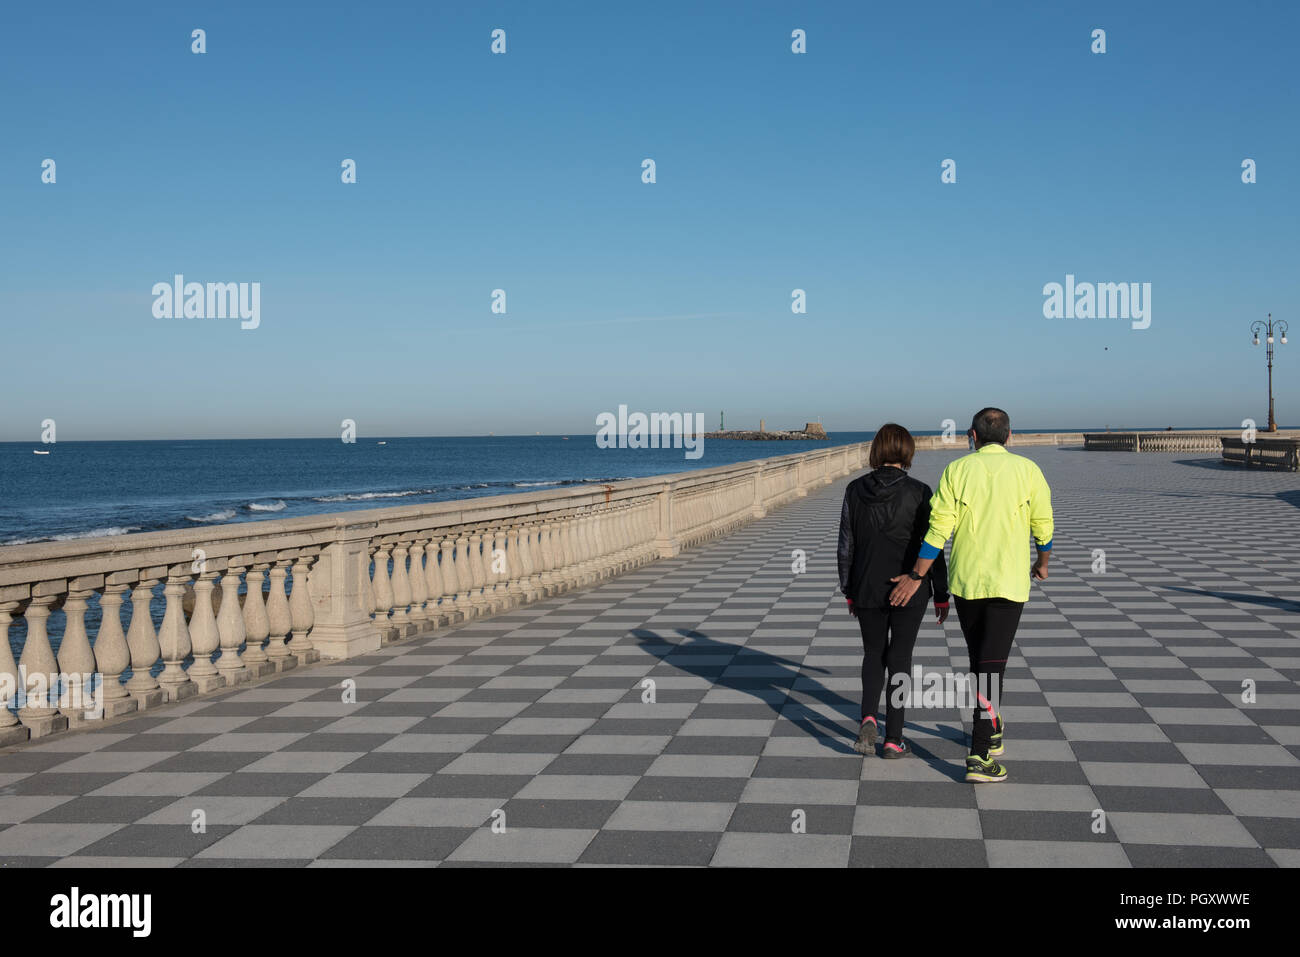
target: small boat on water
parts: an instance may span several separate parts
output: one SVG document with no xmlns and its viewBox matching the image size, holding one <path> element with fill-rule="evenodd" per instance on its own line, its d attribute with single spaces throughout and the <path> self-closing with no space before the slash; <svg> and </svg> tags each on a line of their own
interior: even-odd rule
<svg viewBox="0 0 1300 957">
<path fill-rule="evenodd" d="M 378 441 L 377 444 L 380 445 L 385 445 L 387 444 L 386 441 Z"/>
<path fill-rule="evenodd" d="M 50 454 L 48 450 L 33 450 L 33 454 L 42 455 L 46 455 Z"/>
</svg>

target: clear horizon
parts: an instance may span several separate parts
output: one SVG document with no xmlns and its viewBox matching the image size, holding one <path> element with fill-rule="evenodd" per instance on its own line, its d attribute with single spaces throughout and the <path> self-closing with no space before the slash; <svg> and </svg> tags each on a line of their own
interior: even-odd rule
<svg viewBox="0 0 1300 957">
<path fill-rule="evenodd" d="M 242 441 L 339 441 L 339 434 L 329 435 L 221 436 L 165 436 L 146 438 L 59 438 L 56 444 L 91 442 L 209 442 Z M 502 438 L 595 437 L 595 432 L 574 431 L 566 432 L 517 432 L 424 434 L 357 433 L 357 441 L 399 439 L 482 438 Z M 1102 431 L 1127 432 L 1166 432 L 1169 427 L 1112 425 L 1074 427 L 1012 427 L 1012 434 L 1043 434 Z M 1186 427 L 1172 426 L 1175 432 L 1214 432 L 1239 430 L 1239 426 L 1228 424 Z M 828 439 L 833 441 L 837 435 L 862 435 L 874 433 L 876 429 L 827 429 Z M 0 441 L 0 445 L 41 445 L 39 438 L 31 441 L 6 439 Z M 924 436 L 943 434 L 941 429 L 909 429 L 912 434 Z M 1300 427 L 1295 428 L 1279 423 L 1279 432 L 1297 431 Z M 958 422 L 957 435 L 965 435 L 965 424 Z M 736 431 L 753 431 L 738 426 Z M 1256 430 L 1262 433 L 1266 430 L 1261 427 Z M 777 442 L 781 440 L 751 440 Z M 743 441 L 719 439 L 715 441 Z"/>
</svg>

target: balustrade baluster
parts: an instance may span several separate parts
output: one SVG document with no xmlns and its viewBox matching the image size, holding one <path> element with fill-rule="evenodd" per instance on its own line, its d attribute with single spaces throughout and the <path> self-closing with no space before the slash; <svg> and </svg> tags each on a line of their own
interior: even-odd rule
<svg viewBox="0 0 1300 957">
<path fill-rule="evenodd" d="M 64 632 L 56 658 L 58 669 L 64 684 L 58 703 L 59 710 L 67 718 L 70 727 L 103 717 L 96 705 L 96 686 L 97 670 L 95 658 L 85 626 L 85 617 L 89 599 L 103 582 L 103 575 L 73 580 L 64 604 L 65 620 Z"/>
<path fill-rule="evenodd" d="M 19 663 L 20 676 L 25 679 L 25 700 L 18 713 L 19 719 L 33 738 L 64 730 L 68 724 L 66 717 L 58 713 L 56 706 L 59 683 L 58 666 L 48 638 L 47 622 L 52 606 L 57 599 L 57 594 L 44 594 L 31 597 L 25 613 L 27 635 Z M 41 583 L 46 586 L 53 583 Z"/>
<path fill-rule="evenodd" d="M 263 644 L 270 634 L 270 625 L 266 610 L 263 588 L 265 573 L 270 563 L 263 561 L 256 561 L 245 574 L 245 597 L 242 611 L 245 635 L 245 650 L 242 660 L 250 675 L 255 678 L 272 673 L 275 668 L 264 649 Z"/>
<path fill-rule="evenodd" d="M 372 577 L 372 588 L 374 600 L 374 623 L 384 641 L 390 640 L 394 630 L 389 613 L 394 603 L 394 596 L 390 581 L 388 568 L 389 558 L 389 544 L 380 542 L 376 546 L 373 557 L 374 570 Z"/>
<path fill-rule="evenodd" d="M 130 651 L 121 622 L 121 614 L 126 588 L 120 572 L 106 576 L 106 584 L 100 596 L 101 622 L 93 647 L 98 670 L 102 677 L 101 692 L 104 717 L 109 718 L 137 710 L 138 702 L 129 692 L 122 681 L 122 676 L 130 663 Z"/>
<path fill-rule="evenodd" d="M 408 636 L 413 630 L 409 609 L 412 599 L 410 580 L 407 569 L 408 541 L 397 541 L 393 548 L 393 572 L 391 581 L 394 605 L 391 621 L 395 631 L 395 638 L 399 639 Z"/>
<path fill-rule="evenodd" d="M 0 601 L 0 747 L 28 740 L 29 731 L 9 709 L 16 706 L 19 696 L 20 670 L 13 657 L 9 633 L 13 614 L 19 607 L 18 600 Z"/>
<path fill-rule="evenodd" d="M 411 599 L 409 616 L 416 631 L 421 631 L 427 627 L 431 615 L 424 605 L 429 599 L 427 580 L 424 564 L 425 544 L 422 538 L 416 537 L 409 547 L 410 568 L 408 576 Z"/>
<path fill-rule="evenodd" d="M 449 537 L 445 537 L 440 544 L 440 569 L 443 581 L 443 597 L 440 606 L 447 617 L 447 624 L 456 624 L 465 620 L 465 610 L 459 599 L 459 575 L 455 560 L 455 541 Z"/>
<path fill-rule="evenodd" d="M 237 564 L 233 558 L 221 578 L 221 600 L 217 620 L 221 651 L 216 663 L 218 672 L 228 685 L 234 685 L 250 680 L 253 676 L 246 667 L 240 655 L 240 648 L 245 642 L 245 627 L 238 596 L 241 575 L 244 570 L 244 564 Z"/>
<path fill-rule="evenodd" d="M 268 660 L 278 673 L 298 666 L 298 659 L 292 653 L 285 642 L 292 628 L 292 618 L 285 588 L 285 582 L 292 559 L 291 553 L 289 557 L 278 557 L 269 573 L 270 587 L 266 610 L 267 614 L 269 639 L 266 651 Z"/>
<path fill-rule="evenodd" d="M 287 647 L 302 665 L 320 660 L 320 653 L 309 637 L 314 623 L 314 609 L 309 584 L 311 568 L 317 556 L 306 548 L 299 552 L 292 570 L 292 590 L 289 601 L 292 624 L 292 637 Z"/>
<path fill-rule="evenodd" d="M 186 674 L 182 663 L 191 653 L 192 645 L 183 609 L 185 586 L 188 582 L 190 564 L 170 566 L 164 588 L 165 611 L 158 635 L 158 640 L 164 667 L 157 679 L 167 701 L 174 702 L 197 694 L 198 689 Z"/>
<path fill-rule="evenodd" d="M 194 582 L 194 604 L 188 625 L 193 661 L 188 672 L 188 677 L 199 693 L 206 693 L 225 686 L 225 679 L 221 676 L 211 657 L 220 647 L 220 635 L 213 607 L 214 583 L 218 572 L 205 565 Z"/>
<path fill-rule="evenodd" d="M 439 560 L 440 540 L 435 536 L 425 546 L 425 567 L 426 589 L 428 597 L 426 608 L 429 623 L 435 628 L 440 628 L 449 624 L 449 610 L 444 602 L 445 586 Z"/>
<path fill-rule="evenodd" d="M 131 619 L 126 638 L 130 651 L 132 675 L 126 685 L 127 689 L 136 700 L 140 711 L 157 706 L 165 701 L 165 694 L 152 674 L 152 668 L 159 661 L 161 650 L 151 613 L 152 588 L 161 581 L 161 577 L 148 577 L 152 574 L 162 575 L 166 568 L 144 570 L 131 592 Z"/>
</svg>

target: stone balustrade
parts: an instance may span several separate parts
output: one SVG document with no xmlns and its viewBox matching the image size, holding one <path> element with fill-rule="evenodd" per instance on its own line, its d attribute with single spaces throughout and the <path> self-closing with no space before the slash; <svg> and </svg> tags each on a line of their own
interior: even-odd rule
<svg viewBox="0 0 1300 957">
<path fill-rule="evenodd" d="M 1205 451 L 1220 452 L 1222 437 L 1241 436 L 1241 430 L 1184 432 L 1173 431 L 1153 432 L 1121 432 L 1083 433 L 1084 448 L 1091 451 L 1175 452 L 1184 451 Z"/>
<path fill-rule="evenodd" d="M 865 468 L 869 444 L 855 444 L 713 468 L 596 486 L 75 541 L 0 547 L 0 708 L 0 746 L 217 691 L 326 658 L 345 658 L 373 651 L 383 644 L 584 587 L 720 536 L 847 473 Z"/>
<path fill-rule="evenodd" d="M 93 539 L 0 547 L 0 675 L 0 745 L 227 688 L 325 658 L 338 659 L 364 654 L 390 642 L 584 587 L 720 536 L 845 474 L 866 468 L 869 442 L 605 485 Z M 1010 445 L 1049 445 L 1203 451 L 1198 442 L 1232 433 L 1141 433 L 1141 442 L 1123 446 L 1127 433 L 1014 433 Z M 917 436 L 918 448 L 964 449 L 963 437 Z"/>
</svg>

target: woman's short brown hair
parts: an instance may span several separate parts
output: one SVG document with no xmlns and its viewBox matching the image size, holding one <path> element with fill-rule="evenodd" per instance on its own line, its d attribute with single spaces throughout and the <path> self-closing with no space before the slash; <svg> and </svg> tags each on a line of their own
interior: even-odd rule
<svg viewBox="0 0 1300 957">
<path fill-rule="evenodd" d="M 869 457 L 869 464 L 872 469 L 877 469 L 888 463 L 900 463 L 904 469 L 910 468 L 915 450 L 915 441 L 906 428 L 894 423 L 887 423 L 878 430 L 871 442 Z"/>
</svg>

